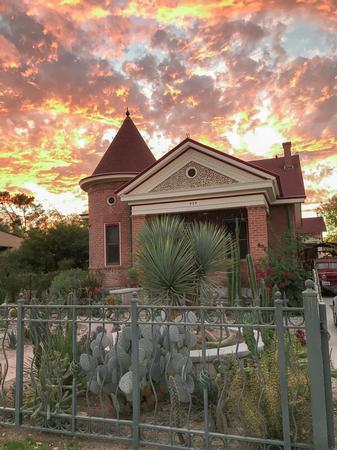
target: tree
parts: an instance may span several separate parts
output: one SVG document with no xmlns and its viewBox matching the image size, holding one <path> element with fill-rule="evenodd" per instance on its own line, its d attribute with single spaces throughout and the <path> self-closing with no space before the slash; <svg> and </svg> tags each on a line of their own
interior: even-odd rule
<svg viewBox="0 0 337 450">
<path fill-rule="evenodd" d="M 2 191 L 0 194 L 0 216 L 1 228 L 11 232 L 20 236 L 25 236 L 29 229 L 40 226 L 46 222 L 47 216 L 45 212 L 40 204 L 35 203 L 35 199 L 33 196 L 29 196 L 23 193 L 18 193 L 12 194 L 7 191 Z"/>
<path fill-rule="evenodd" d="M 35 228 L 29 231 L 27 237 L 23 242 L 21 246 L 16 253 L 16 257 L 21 270 L 36 272 L 50 272 L 72 268 L 87 268 L 88 264 L 88 229 L 83 223 L 74 219 L 70 222 L 64 221 L 58 222 L 47 228 Z"/>
<path fill-rule="evenodd" d="M 317 210 L 318 213 L 324 217 L 327 226 L 328 232 L 328 236 L 327 240 L 337 242 L 337 194 L 330 198 L 330 199 L 323 203 L 321 205 Z"/>
</svg>

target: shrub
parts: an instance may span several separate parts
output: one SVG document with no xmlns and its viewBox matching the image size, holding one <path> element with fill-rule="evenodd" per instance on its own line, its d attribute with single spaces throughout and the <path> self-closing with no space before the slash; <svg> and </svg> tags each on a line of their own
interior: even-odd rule
<svg viewBox="0 0 337 450">
<path fill-rule="evenodd" d="M 24 291 L 26 299 L 29 301 L 33 296 L 40 298 L 43 292 L 49 289 L 52 280 L 57 273 L 58 272 L 37 273 L 27 270 L 28 268 L 21 265 L 17 251 L 10 251 L 0 256 L 0 265 L 1 269 L 0 274 L 0 303 L 6 301 L 12 303 L 16 301 L 20 291 Z"/>
<path fill-rule="evenodd" d="M 22 273 L 12 272 L 0 272 L 0 289 L 2 293 L 3 301 L 8 301 L 6 302 L 12 303 L 16 302 L 16 300 L 20 292 L 24 287 L 25 283 L 25 277 Z"/>
<path fill-rule="evenodd" d="M 96 288 L 101 288 L 103 283 L 104 277 L 104 272 L 100 270 L 90 270 L 87 272 L 87 276 L 85 280 L 83 281 L 82 286 L 88 289 L 93 290 L 98 289 Z"/>
<path fill-rule="evenodd" d="M 1 284 L 1 280 L 0 283 L 0 304 L 4 303 L 6 299 L 6 295 L 7 295 L 5 287 Z"/>
<path fill-rule="evenodd" d="M 261 269 L 257 272 L 258 278 L 264 278 L 266 283 L 269 288 L 276 285 L 281 292 L 285 294 L 289 306 L 302 306 L 302 292 L 304 289 L 304 281 L 311 276 L 301 255 L 304 247 L 302 236 L 291 233 L 283 233 L 274 246 L 270 247 L 267 251 L 267 257 L 260 261 Z"/>
<path fill-rule="evenodd" d="M 53 280 L 50 286 L 50 296 L 54 299 L 66 296 L 70 291 L 82 288 L 88 278 L 88 272 L 84 270 L 80 269 L 70 269 L 65 271 L 61 271 Z"/>
<path fill-rule="evenodd" d="M 252 436 L 274 439 L 282 439 L 282 417 L 277 350 L 275 340 L 272 345 L 262 353 L 258 364 L 252 360 L 246 360 L 246 366 L 234 360 L 229 376 L 226 380 L 226 395 L 223 414 L 225 413 L 228 423 L 235 428 L 243 424 L 244 432 Z M 288 343 L 288 354 L 289 358 L 287 375 L 288 379 L 288 391 L 289 405 L 291 412 L 291 428 L 292 440 L 299 442 L 310 442 L 312 430 L 309 381 L 306 367 L 300 364 L 298 342 Z"/>
<path fill-rule="evenodd" d="M 139 273 L 137 269 L 138 268 L 132 267 L 130 269 L 129 267 L 127 274 L 128 272 L 128 277 L 131 287 L 134 287 L 138 285 L 139 281 Z"/>
</svg>

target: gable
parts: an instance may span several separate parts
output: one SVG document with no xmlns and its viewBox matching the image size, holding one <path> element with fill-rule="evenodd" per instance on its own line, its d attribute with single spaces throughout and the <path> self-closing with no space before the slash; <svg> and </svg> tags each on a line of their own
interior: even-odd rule
<svg viewBox="0 0 337 450">
<path fill-rule="evenodd" d="M 194 148 L 189 147 L 182 153 L 154 171 L 146 179 L 132 187 L 132 181 L 130 185 L 131 189 L 126 189 L 133 194 L 143 194 L 153 192 L 159 192 L 159 188 L 163 192 L 173 192 L 186 191 L 186 189 L 196 189 L 200 190 L 214 186 L 228 186 L 239 183 L 248 183 L 261 181 L 261 177 L 255 174 L 227 162 L 218 159 L 212 155 L 203 153 Z M 194 179 L 189 179 L 185 174 L 187 166 L 197 166 L 200 168 L 202 177 L 197 175 Z M 213 175 L 215 181 L 213 181 L 211 175 Z M 174 186 L 173 181 L 176 181 Z"/>
<path fill-rule="evenodd" d="M 170 176 L 153 188 L 150 192 L 168 192 L 175 191 L 178 189 L 182 191 L 193 189 L 193 190 L 208 187 L 215 187 L 221 185 L 227 185 L 239 182 L 238 181 L 221 173 L 194 161 L 190 161 Z M 194 177 L 189 177 L 188 174 L 189 169 L 194 169 L 196 174 Z"/>
</svg>

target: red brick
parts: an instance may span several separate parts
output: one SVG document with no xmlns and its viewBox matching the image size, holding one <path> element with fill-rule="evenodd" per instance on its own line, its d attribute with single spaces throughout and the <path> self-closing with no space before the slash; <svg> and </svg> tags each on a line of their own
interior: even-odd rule
<svg viewBox="0 0 337 450">
<path fill-rule="evenodd" d="M 116 194 L 116 203 L 112 206 L 108 205 L 106 201 L 107 197 L 113 195 L 116 191 L 125 181 L 116 181 L 102 184 L 91 187 L 88 192 L 89 208 L 89 267 L 92 269 L 99 269 L 105 272 L 104 287 L 114 287 L 125 286 L 127 282 L 127 271 L 131 264 L 131 255 L 130 236 L 131 220 L 128 205 L 120 200 Z M 120 265 L 106 265 L 105 260 L 105 224 L 120 224 Z"/>
<path fill-rule="evenodd" d="M 255 206 L 247 208 L 248 214 L 248 228 L 249 250 L 250 253 L 254 259 L 256 261 L 266 256 L 265 250 L 268 246 L 267 212 L 265 206 Z"/>
</svg>

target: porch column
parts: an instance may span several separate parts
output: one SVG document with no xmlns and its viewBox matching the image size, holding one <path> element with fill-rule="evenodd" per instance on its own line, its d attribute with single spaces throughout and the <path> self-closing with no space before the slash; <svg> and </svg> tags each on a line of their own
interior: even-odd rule
<svg viewBox="0 0 337 450">
<path fill-rule="evenodd" d="M 139 248 L 139 235 L 142 228 L 146 221 L 146 216 L 144 215 L 134 215 L 136 216 L 132 216 L 132 257 L 133 265 L 135 262 L 135 257 Z"/>
<path fill-rule="evenodd" d="M 253 206 L 247 207 L 248 217 L 248 225 L 249 247 L 249 252 L 256 261 L 266 256 L 265 250 L 268 246 L 267 214 L 265 206 Z"/>
</svg>

